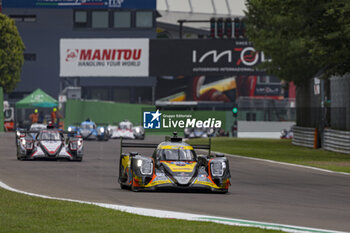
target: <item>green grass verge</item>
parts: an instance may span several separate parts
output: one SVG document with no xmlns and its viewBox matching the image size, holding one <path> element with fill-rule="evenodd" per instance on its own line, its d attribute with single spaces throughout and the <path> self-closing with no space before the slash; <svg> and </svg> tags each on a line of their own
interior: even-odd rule
<svg viewBox="0 0 350 233">
<path fill-rule="evenodd" d="M 291 140 L 271 139 L 255 139 L 233 138 L 212 138 L 212 150 L 232 154 L 258 158 L 271 160 L 290 163 L 311 166 L 331 170 L 333 171 L 346 172 L 350 173 L 350 155 L 327 151 L 320 149 L 314 149 L 298 146 L 291 144 Z M 192 139 L 188 142 L 196 144 L 208 143 L 208 139 Z"/>
<path fill-rule="evenodd" d="M 279 231 L 265 230 L 257 228 L 231 226 L 213 223 L 167 219 L 140 216 L 86 204 L 82 204 L 64 201 L 51 200 L 29 196 L 8 191 L 0 188 L 0 233 L 42 233 L 63 233 L 82 233 L 91 232 L 95 233 L 122 232 L 147 232 L 151 233 L 158 232 L 165 232 L 169 233 L 176 232 L 196 232 L 200 233 L 207 232 L 246 232 L 250 233 L 257 232 L 281 232 Z"/>
</svg>

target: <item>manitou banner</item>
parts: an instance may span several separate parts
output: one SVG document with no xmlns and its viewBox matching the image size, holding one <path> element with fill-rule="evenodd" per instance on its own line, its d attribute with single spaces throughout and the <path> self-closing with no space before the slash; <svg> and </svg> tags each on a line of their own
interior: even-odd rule
<svg viewBox="0 0 350 233">
<path fill-rule="evenodd" d="M 151 40 L 150 45 L 150 73 L 155 76 L 163 76 L 168 75 L 172 76 L 181 75 L 189 76 L 206 75 L 262 75 L 265 73 L 255 67 L 260 63 L 267 61 L 263 52 L 256 51 L 250 42 L 244 39 L 234 39 L 230 40 L 226 39 L 164 39 L 162 40 Z"/>
<path fill-rule="evenodd" d="M 60 39 L 60 77 L 94 77 L 101 76 L 106 77 L 110 76 L 117 77 L 129 77 L 134 76 L 141 77 L 145 77 L 149 76 L 149 39 Z"/>
</svg>

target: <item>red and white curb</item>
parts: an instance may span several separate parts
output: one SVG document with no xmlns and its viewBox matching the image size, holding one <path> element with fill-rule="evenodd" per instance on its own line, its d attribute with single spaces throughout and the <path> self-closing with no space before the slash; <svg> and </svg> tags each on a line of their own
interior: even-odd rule
<svg viewBox="0 0 350 233">
<path fill-rule="evenodd" d="M 300 233 L 345 233 L 345 232 L 311 228 L 296 226 L 279 224 L 246 220 L 241 219 L 229 218 L 218 217 L 214 216 L 193 214 L 181 212 L 169 211 L 136 207 L 111 204 L 100 203 L 69 199 L 63 198 L 51 197 L 49 196 L 31 193 L 15 189 L 0 181 L 0 188 L 19 193 L 35 197 L 56 200 L 73 202 L 77 203 L 88 204 L 110 209 L 112 209 L 129 213 L 152 217 L 175 219 L 195 221 L 199 221 L 212 222 L 222 224 L 237 226 L 251 227 L 255 227 L 265 229 L 280 230 L 285 232 Z"/>
</svg>

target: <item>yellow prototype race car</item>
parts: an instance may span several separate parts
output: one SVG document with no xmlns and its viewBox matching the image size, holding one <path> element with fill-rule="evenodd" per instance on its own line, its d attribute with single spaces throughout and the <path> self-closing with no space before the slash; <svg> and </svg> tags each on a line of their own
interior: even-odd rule
<svg viewBox="0 0 350 233">
<path fill-rule="evenodd" d="M 227 158 L 222 155 L 216 155 L 216 158 L 210 154 L 210 145 L 190 145 L 184 142 L 174 132 L 174 136 L 159 144 L 133 143 L 126 143 L 121 140 L 121 152 L 119 170 L 119 177 L 118 181 L 122 189 L 130 188 L 132 191 L 149 190 L 170 190 L 175 189 L 202 190 L 206 190 L 214 192 L 227 193 L 230 185 L 230 177 L 229 162 Z M 138 148 L 155 148 L 152 157 L 142 155 L 136 152 L 123 153 L 123 148 L 127 147 Z M 209 155 L 197 155 L 194 149 L 209 149 Z"/>
</svg>

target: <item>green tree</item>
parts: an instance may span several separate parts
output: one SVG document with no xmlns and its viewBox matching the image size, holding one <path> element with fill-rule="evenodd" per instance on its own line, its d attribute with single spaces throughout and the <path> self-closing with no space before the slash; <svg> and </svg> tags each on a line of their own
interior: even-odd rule
<svg viewBox="0 0 350 233">
<path fill-rule="evenodd" d="M 24 62 L 23 53 L 24 49 L 24 45 L 20 36 L 13 20 L 2 14 L 0 14 L 0 86 L 2 86 L 7 93 L 13 90 L 16 86 L 16 85 L 20 80 L 21 68 Z"/>
<path fill-rule="evenodd" d="M 316 73 L 319 68 L 312 58 L 308 48 L 309 44 L 309 36 L 307 32 L 308 22 L 306 22 L 304 11 L 307 11 L 307 1 L 299 0 L 288 0 L 284 1 L 276 0 L 249 0 L 247 3 L 246 21 L 247 25 L 247 32 L 248 38 L 252 41 L 255 48 L 264 52 L 267 57 L 271 58 L 271 62 L 267 62 L 261 65 L 267 72 L 287 81 L 293 81 L 297 84 L 301 83 L 306 79 L 311 77 Z"/>
<path fill-rule="evenodd" d="M 342 75 L 350 71 L 350 1 L 346 0 L 329 0 L 322 4 L 322 15 L 314 25 L 312 32 L 315 39 L 312 42 L 312 53 L 314 61 L 324 67 L 327 67 L 327 75 Z"/>
<path fill-rule="evenodd" d="M 349 54 L 350 16 L 350 4 L 348 0 L 286 0 L 282 1 L 278 0 L 247 0 L 247 35 L 257 49 L 263 51 L 273 61 L 261 65 L 268 72 L 288 81 L 292 81 L 300 85 L 305 80 L 312 77 L 320 70 L 327 67 L 328 74 L 342 74 L 350 70 Z"/>
</svg>

